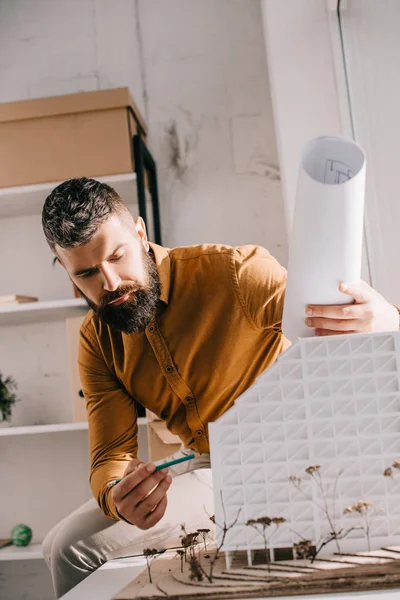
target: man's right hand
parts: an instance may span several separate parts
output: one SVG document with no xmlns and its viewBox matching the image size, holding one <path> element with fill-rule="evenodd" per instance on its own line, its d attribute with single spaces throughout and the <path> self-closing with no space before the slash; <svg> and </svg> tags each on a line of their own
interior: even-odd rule
<svg viewBox="0 0 400 600">
<path fill-rule="evenodd" d="M 139 459 L 134 459 L 129 464 L 124 474 L 123 479 L 112 489 L 112 496 L 119 514 L 125 519 L 142 530 L 146 530 L 152 527 L 158 523 L 164 515 L 167 505 L 167 492 L 173 479 L 168 474 L 168 469 L 156 472 L 154 463 L 142 463 Z"/>
</svg>

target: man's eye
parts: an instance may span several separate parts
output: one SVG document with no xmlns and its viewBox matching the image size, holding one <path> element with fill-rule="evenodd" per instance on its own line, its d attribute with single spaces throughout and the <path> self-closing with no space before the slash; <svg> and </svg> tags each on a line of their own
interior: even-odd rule
<svg viewBox="0 0 400 600">
<path fill-rule="evenodd" d="M 115 262 L 119 261 L 122 257 L 122 255 L 118 255 L 120 256 L 116 256 L 111 258 L 110 259 L 111 262 Z"/>
<path fill-rule="evenodd" d="M 80 275 L 81 278 L 88 278 L 94 275 L 94 271 L 89 271 L 87 272 L 86 272 Z"/>
</svg>

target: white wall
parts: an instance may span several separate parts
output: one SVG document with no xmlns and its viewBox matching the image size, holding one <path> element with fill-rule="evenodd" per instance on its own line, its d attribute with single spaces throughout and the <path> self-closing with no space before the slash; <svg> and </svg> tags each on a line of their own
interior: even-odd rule
<svg viewBox="0 0 400 600">
<path fill-rule="evenodd" d="M 400 80 L 399 62 L 400 52 L 399 24 L 400 20 L 400 3 L 396 0 L 384 0 L 378 3 L 373 0 L 347 0 L 341 12 L 344 45 L 355 134 L 355 138 L 366 149 L 367 161 L 366 199 L 369 217 L 368 224 L 371 269 L 374 285 L 382 294 L 393 302 L 400 304 L 400 281 L 398 275 L 400 244 L 399 238 L 400 204 L 398 199 L 399 181 L 398 177 Z"/>
<path fill-rule="evenodd" d="M 277 165 L 277 159 L 259 0 L 106 0 L 0 0 L 0 101 L 6 101 L 128 85 L 150 124 L 150 147 L 155 157 L 159 170 L 163 243 L 171 246 L 207 242 L 264 244 L 281 262 L 286 263 L 286 237 L 279 181 L 269 181 L 264 174 L 267 164 Z M 171 136 L 168 132 L 175 121 L 188 146 L 190 166 L 182 173 L 172 167 Z"/>
<path fill-rule="evenodd" d="M 352 134 L 343 60 L 336 11 L 337 0 L 262 0 L 262 10 L 273 109 L 282 180 L 282 187 L 285 210 L 286 228 L 290 235 L 295 203 L 299 161 L 304 144 L 312 138 L 323 135 L 344 135 L 352 138 Z M 370 267 L 368 258 L 369 240 L 364 239 L 362 277 L 365 281 L 370 282 Z M 366 222 L 369 216 L 366 208 Z"/>
<path fill-rule="evenodd" d="M 340 135 L 343 131 L 332 50 L 328 8 L 325 0 L 262 0 L 263 16 L 272 99 L 282 175 L 287 225 L 290 231 L 295 201 L 299 160 L 302 148 L 307 141 L 320 135 Z"/>
<path fill-rule="evenodd" d="M 162 214 L 165 237 L 168 244 L 188 244 L 204 241 L 223 241 L 231 244 L 256 242 L 265 245 L 282 261 L 286 261 L 286 251 L 282 203 L 279 182 L 268 180 L 261 174 L 267 163 L 277 166 L 277 161 L 259 2 L 255 0 L 204 0 L 200 2 L 193 0 L 152 1 L 139 2 L 151 130 L 151 143 L 158 161 L 164 210 Z M 181 175 L 170 168 L 167 129 L 173 121 L 177 122 L 189 144 L 189 160 L 193 166 Z"/>
</svg>

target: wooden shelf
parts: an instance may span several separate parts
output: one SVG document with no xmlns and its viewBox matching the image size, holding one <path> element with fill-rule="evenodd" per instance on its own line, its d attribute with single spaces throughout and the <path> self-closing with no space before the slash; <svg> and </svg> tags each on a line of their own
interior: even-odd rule
<svg viewBox="0 0 400 600">
<path fill-rule="evenodd" d="M 4 188 L 0 188 L 0 218 L 6 218 L 40 214 L 46 198 L 51 192 L 60 182 L 50 182 L 33 185 L 20 186 Z M 126 204 L 132 205 L 137 203 L 136 173 L 131 173 L 97 177 L 93 177 L 98 181 L 106 183 L 113 187 Z"/>
<path fill-rule="evenodd" d="M 0 436 L 8 436 L 23 435 L 47 433 L 87 430 L 88 426 L 87 422 L 76 422 L 74 423 L 48 424 L 42 425 L 20 426 L 12 426 L 0 427 Z"/>
<path fill-rule="evenodd" d="M 26 303 L 16 304 L 8 304 L 0 305 L 0 326 L 9 325 L 22 325 L 34 323 L 50 322 L 72 317 L 83 316 L 88 309 L 87 305 L 85 300 L 78 298 L 63 300 L 56 300 Z"/>
<path fill-rule="evenodd" d="M 86 431 L 88 428 L 88 424 L 85 420 L 84 422 L 77 422 L 53 424 L 37 425 L 14 427 L 15 426 L 0 427 L 0 436 L 31 435 L 36 434 L 64 432 L 77 431 Z M 140 417 L 138 420 L 138 426 L 142 426 L 147 425 L 148 421 L 147 417 Z"/>
<path fill-rule="evenodd" d="M 41 548 L 41 544 L 32 544 L 26 547 L 8 546 L 0 549 L 0 561 L 22 560 L 43 559 L 43 556 Z"/>
</svg>

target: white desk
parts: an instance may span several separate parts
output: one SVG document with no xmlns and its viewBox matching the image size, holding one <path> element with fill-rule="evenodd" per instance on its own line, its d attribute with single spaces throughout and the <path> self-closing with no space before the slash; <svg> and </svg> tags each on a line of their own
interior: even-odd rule
<svg viewBox="0 0 400 600">
<path fill-rule="evenodd" d="M 146 567 L 146 561 L 141 557 L 133 558 L 117 559 L 109 561 L 72 590 L 62 597 L 63 600 L 111 600 L 114 595 L 128 584 L 133 578 L 141 573 Z M 400 590 L 368 592 L 331 594 L 283 597 L 281 595 L 278 600 L 395 600 L 400 600 Z M 253 600 L 263 600 L 261 598 Z"/>
<path fill-rule="evenodd" d="M 62 600 L 111 600 L 115 594 L 123 588 L 146 568 L 146 560 L 141 557 L 110 560 L 70 591 L 62 597 Z"/>
</svg>

